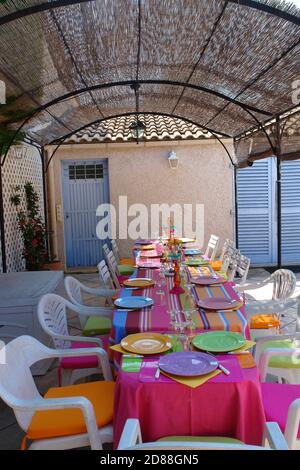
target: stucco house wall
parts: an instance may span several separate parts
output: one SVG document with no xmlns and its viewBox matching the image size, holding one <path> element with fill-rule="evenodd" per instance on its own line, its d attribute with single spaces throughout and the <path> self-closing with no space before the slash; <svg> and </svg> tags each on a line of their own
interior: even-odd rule
<svg viewBox="0 0 300 470">
<path fill-rule="evenodd" d="M 227 238 L 234 238 L 233 207 L 233 170 L 227 155 L 220 143 L 215 140 L 198 141 L 149 142 L 137 144 L 133 143 L 89 144 L 66 145 L 61 147 L 54 157 L 49 168 L 48 184 L 50 207 L 53 251 L 63 262 L 65 258 L 64 247 L 64 221 L 57 216 L 57 206 L 63 207 L 61 171 L 61 161 L 71 160 L 108 159 L 108 166 L 110 201 L 118 209 L 119 196 L 128 196 L 128 205 L 139 203 L 143 203 L 149 208 L 151 204 L 204 204 L 204 245 L 212 233 L 219 235 L 222 242 Z M 179 159 L 178 169 L 172 170 L 169 166 L 167 158 L 171 150 L 175 151 Z M 119 247 L 122 255 L 128 255 L 132 245 L 132 240 L 119 240 Z M 229 152 L 233 153 L 231 142 L 226 142 Z M 48 155 L 51 155 L 52 147 L 47 147 Z"/>
</svg>

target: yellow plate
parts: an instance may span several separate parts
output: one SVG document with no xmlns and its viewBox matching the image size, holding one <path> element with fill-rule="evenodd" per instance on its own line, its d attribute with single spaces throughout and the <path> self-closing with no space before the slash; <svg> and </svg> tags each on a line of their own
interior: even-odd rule
<svg viewBox="0 0 300 470">
<path fill-rule="evenodd" d="M 179 238 L 179 242 L 180 241 L 184 244 L 188 243 L 192 243 L 195 242 L 195 239 L 187 238 Z"/>
<path fill-rule="evenodd" d="M 173 348 L 173 342 L 171 338 L 157 333 L 138 333 L 136 334 L 129 335 L 122 340 L 121 343 L 122 348 L 129 352 L 145 355 L 152 354 L 159 354 L 165 352 Z"/>
<path fill-rule="evenodd" d="M 137 248 L 142 251 L 147 250 L 154 250 L 155 248 L 155 246 L 153 245 L 142 245 Z"/>
<path fill-rule="evenodd" d="M 141 288 L 146 287 L 150 287 L 154 285 L 154 281 L 152 279 L 144 278 L 133 278 L 123 281 L 123 285 L 127 287 L 137 287 Z"/>
</svg>

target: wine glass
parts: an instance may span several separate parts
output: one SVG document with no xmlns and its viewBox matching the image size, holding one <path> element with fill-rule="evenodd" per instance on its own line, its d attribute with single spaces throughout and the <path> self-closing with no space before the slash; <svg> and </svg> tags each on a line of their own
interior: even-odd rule
<svg viewBox="0 0 300 470">
<path fill-rule="evenodd" d="M 193 336 L 194 332 L 196 328 L 196 325 L 194 320 L 194 316 L 197 312 L 198 311 L 194 308 L 189 308 L 182 311 L 185 318 L 187 324 L 186 326 L 188 330 L 189 328 L 189 336 Z"/>
<path fill-rule="evenodd" d="M 172 328 L 172 329 L 176 330 L 175 324 L 176 325 L 178 323 L 177 318 L 179 317 L 180 313 L 180 311 L 175 309 L 170 308 L 172 309 L 168 310 L 167 311 L 167 312 L 170 318 L 170 324 Z"/>
<path fill-rule="evenodd" d="M 162 288 L 166 286 L 166 284 L 164 268 L 162 267 L 159 269 L 158 278 L 156 282 L 158 288 L 159 289 L 155 292 L 160 295 L 164 294 L 164 289 Z"/>
<path fill-rule="evenodd" d="M 181 344 L 183 352 L 184 351 L 189 351 L 190 349 L 190 342 L 188 337 L 186 334 L 186 330 L 189 324 L 188 322 L 181 320 L 176 320 L 174 323 L 174 328 L 177 333 L 178 337 L 178 340 Z"/>
</svg>

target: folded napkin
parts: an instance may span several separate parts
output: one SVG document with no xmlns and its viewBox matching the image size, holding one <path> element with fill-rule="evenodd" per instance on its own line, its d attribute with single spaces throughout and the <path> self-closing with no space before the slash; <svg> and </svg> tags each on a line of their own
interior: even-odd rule
<svg viewBox="0 0 300 470">
<path fill-rule="evenodd" d="M 247 340 L 246 340 L 245 344 L 240 348 L 232 352 L 234 353 L 238 353 L 240 351 L 248 350 L 254 346 L 255 346 L 256 342 L 255 341 Z"/>
<path fill-rule="evenodd" d="M 248 350 L 252 348 L 256 344 L 255 341 L 247 340 L 246 339 L 246 343 L 240 348 L 234 351 L 233 352 L 233 353 L 237 353 L 236 358 L 237 358 L 241 368 L 252 368 L 256 366 L 257 365 L 251 353 L 247 354 L 240 354 L 239 356 L 238 352 Z"/>
<path fill-rule="evenodd" d="M 208 374 L 202 376 L 192 377 L 185 377 L 177 376 L 161 371 L 161 373 L 165 376 L 170 378 L 177 382 L 190 387 L 192 388 L 196 388 L 201 385 L 202 385 L 212 378 L 222 373 L 219 369 L 216 370 Z"/>
<path fill-rule="evenodd" d="M 142 357 L 134 356 L 135 355 L 129 356 L 123 355 L 122 361 L 122 365 L 121 369 L 126 372 L 136 372 L 134 373 L 140 372 L 142 364 L 143 359 Z"/>
<path fill-rule="evenodd" d="M 110 349 L 114 351 L 119 352 L 123 354 L 128 354 L 128 351 L 124 350 L 121 345 L 122 344 L 115 344 L 117 345 L 110 346 Z"/>
<path fill-rule="evenodd" d="M 142 364 L 139 376 L 139 381 L 142 382 L 151 382 L 149 383 L 158 382 L 167 382 L 170 380 L 169 379 L 160 375 L 159 379 L 156 379 L 155 376 L 158 366 L 159 357 L 155 357 L 149 358 L 145 358 Z"/>
<path fill-rule="evenodd" d="M 244 355 L 238 355 L 236 356 L 240 365 L 241 368 L 251 368 L 256 367 L 257 364 L 256 363 L 251 353 Z"/>
</svg>

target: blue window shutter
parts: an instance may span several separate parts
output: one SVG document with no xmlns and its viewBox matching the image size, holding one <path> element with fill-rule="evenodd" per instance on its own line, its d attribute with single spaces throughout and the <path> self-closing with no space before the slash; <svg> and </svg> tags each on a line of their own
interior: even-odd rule
<svg viewBox="0 0 300 470">
<path fill-rule="evenodd" d="M 281 186 L 282 192 L 281 196 L 282 206 L 282 263 L 287 264 L 300 263 L 300 161 L 288 161 L 281 164 Z"/>
<path fill-rule="evenodd" d="M 252 265 L 262 265 L 273 264 L 276 260 L 276 252 L 274 232 L 275 197 L 274 196 L 274 173 L 275 167 L 273 158 L 268 158 L 254 163 L 252 167 L 238 170 L 238 227 L 239 247 L 242 253 L 250 258 Z"/>
</svg>

